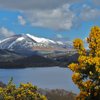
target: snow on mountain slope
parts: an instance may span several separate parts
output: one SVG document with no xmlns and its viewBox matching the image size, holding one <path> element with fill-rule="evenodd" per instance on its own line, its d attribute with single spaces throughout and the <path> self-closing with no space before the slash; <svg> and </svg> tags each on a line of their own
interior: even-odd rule
<svg viewBox="0 0 100 100">
<path fill-rule="evenodd" d="M 64 49 L 68 47 L 69 47 L 70 44 L 68 43 L 67 45 L 61 41 L 55 41 L 50 39 L 39 37 L 34 36 L 29 34 L 24 34 L 20 35 L 15 35 L 5 39 L 1 41 L 0 42 L 0 49 L 7 49 L 13 51 L 21 52 L 25 52 L 25 53 L 30 51 L 45 50 L 50 49 L 48 50 L 52 49 L 53 49 L 53 50 L 58 48 L 59 51 L 60 48 L 64 48 Z"/>
<path fill-rule="evenodd" d="M 8 46 L 8 49 L 12 47 L 15 43 L 19 42 L 25 39 L 24 37 L 20 37 L 18 38 L 14 41 Z"/>
<path fill-rule="evenodd" d="M 26 35 L 34 40 L 39 43 L 51 43 L 55 44 L 57 43 L 52 40 L 44 38 L 40 38 L 29 34 L 26 34 Z"/>
<path fill-rule="evenodd" d="M 55 42 L 60 45 L 63 45 L 64 43 L 60 41 Z"/>
<path fill-rule="evenodd" d="M 5 39 L 0 41 L 0 43 L 2 43 L 11 39 L 12 38 L 7 38 Z"/>
<path fill-rule="evenodd" d="M 20 37 L 15 40 L 17 41 L 21 41 L 26 38 L 23 37 Z"/>
</svg>

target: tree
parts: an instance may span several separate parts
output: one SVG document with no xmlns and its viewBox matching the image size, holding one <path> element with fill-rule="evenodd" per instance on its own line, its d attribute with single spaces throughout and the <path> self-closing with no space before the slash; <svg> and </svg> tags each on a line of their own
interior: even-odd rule
<svg viewBox="0 0 100 100">
<path fill-rule="evenodd" d="M 78 96 L 77 95 L 76 100 L 100 100 L 100 28 L 98 26 L 94 26 L 93 28 L 92 26 L 88 39 L 87 37 L 88 48 L 89 46 L 89 50 L 88 53 L 84 47 L 83 41 L 80 39 L 79 38 L 74 40 L 73 43 L 74 48 L 76 49 L 79 54 L 78 63 L 73 63 L 68 66 L 74 73 L 72 76 L 72 78 L 73 82 L 77 85 L 80 90 L 80 92 Z"/>
</svg>

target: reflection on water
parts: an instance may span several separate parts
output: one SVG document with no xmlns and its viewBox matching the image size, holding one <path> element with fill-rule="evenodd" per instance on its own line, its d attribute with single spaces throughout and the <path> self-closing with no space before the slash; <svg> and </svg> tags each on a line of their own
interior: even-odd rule
<svg viewBox="0 0 100 100">
<path fill-rule="evenodd" d="M 67 68 L 51 67 L 52 68 L 48 67 L 50 68 L 34 68 L 18 69 L 0 69 L 0 80 L 6 83 L 7 83 L 12 76 L 14 78 L 14 81 L 13 79 L 14 83 L 18 85 L 20 82 L 24 82 L 25 83 L 30 82 L 39 87 L 44 88 L 48 88 L 52 89 L 55 88 L 64 89 L 70 91 L 72 91 L 78 93 L 79 91 L 75 85 L 73 83 L 71 79 L 72 72 L 68 69 Z"/>
</svg>

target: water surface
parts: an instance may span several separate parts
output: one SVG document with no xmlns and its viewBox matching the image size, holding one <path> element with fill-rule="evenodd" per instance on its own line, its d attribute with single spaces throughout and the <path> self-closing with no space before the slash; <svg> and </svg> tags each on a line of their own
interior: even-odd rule
<svg viewBox="0 0 100 100">
<path fill-rule="evenodd" d="M 39 86 L 37 87 L 43 88 L 56 89 L 56 88 L 60 89 L 64 89 L 68 91 L 72 91 L 76 93 L 80 92 L 79 91 L 77 87 L 73 84 L 71 77 L 72 73 L 69 69 L 65 68 L 55 67 L 50 67 L 48 68 L 34 68 L 18 69 L 0 69 L 0 80 L 6 83 L 8 82 L 11 77 L 13 77 L 14 80 L 13 80 L 16 85 L 17 85 L 21 82 L 25 83 L 29 82 L 34 83 L 32 84 Z"/>
</svg>

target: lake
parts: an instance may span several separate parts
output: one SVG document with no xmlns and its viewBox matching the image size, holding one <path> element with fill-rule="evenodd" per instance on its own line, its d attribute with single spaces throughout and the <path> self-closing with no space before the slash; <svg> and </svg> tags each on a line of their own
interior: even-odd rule
<svg viewBox="0 0 100 100">
<path fill-rule="evenodd" d="M 44 68 L 33 68 L 17 69 L 0 69 L 0 80 L 5 83 L 7 83 L 10 79 L 12 76 L 14 80 L 12 81 L 18 86 L 19 83 L 21 82 L 25 83 L 30 82 L 34 85 L 36 85 L 41 88 L 58 89 L 56 88 L 60 89 L 64 89 L 68 91 L 71 91 L 77 93 L 79 92 L 78 88 L 74 85 L 71 78 L 72 74 L 72 73 L 68 68 L 52 67 L 48 67 Z"/>
</svg>

